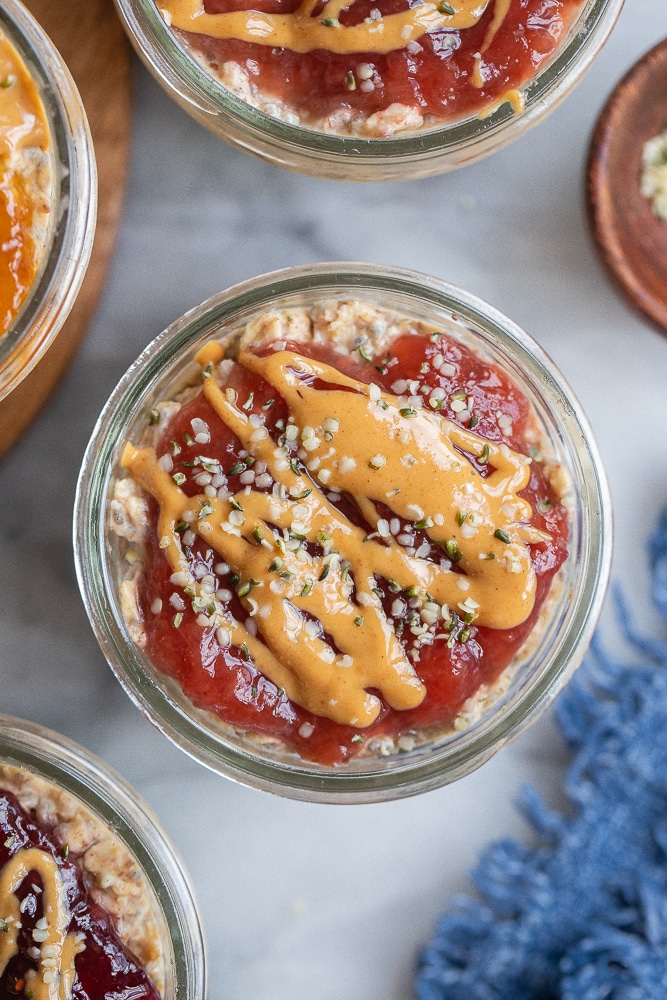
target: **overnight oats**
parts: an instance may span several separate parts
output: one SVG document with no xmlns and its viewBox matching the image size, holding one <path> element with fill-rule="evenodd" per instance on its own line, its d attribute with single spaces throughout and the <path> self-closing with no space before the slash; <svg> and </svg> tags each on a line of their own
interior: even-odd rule
<svg viewBox="0 0 667 1000">
<path fill-rule="evenodd" d="M 141 56 L 174 98 L 202 123 L 246 151 L 254 152 L 286 167 L 336 179 L 375 180 L 420 176 L 468 163 L 510 141 L 557 103 L 580 77 L 611 30 L 623 0 L 373 0 L 140 0 L 116 0 L 121 17 Z"/>
<path fill-rule="evenodd" d="M 54 997 L 64 1000 L 103 1000 L 112 996 L 121 1000 L 167 1000 L 176 996 L 195 997 L 203 982 L 203 954 L 196 913 L 176 857 L 133 793 L 85 752 L 57 736 L 28 723 L 3 717 L 0 741 L 0 995 L 37 1000 Z"/>
<path fill-rule="evenodd" d="M 386 302 L 368 282 L 367 295 L 310 295 L 310 301 L 273 302 L 241 321 L 215 325 L 151 399 L 124 439 L 115 441 L 116 462 L 102 514 L 107 545 L 115 554 L 117 624 L 166 697 L 240 753 L 315 775 L 373 775 L 429 759 L 438 748 L 452 748 L 505 708 L 546 651 L 555 622 L 568 607 L 568 575 L 577 541 L 578 495 L 571 465 L 557 449 L 529 392 L 466 322 L 406 301 Z"/>
<path fill-rule="evenodd" d="M 271 0 L 260 0 L 251 6 L 229 0 L 157 0 L 161 14 L 199 62 L 237 96 L 268 114 L 321 131 L 381 138 L 479 114 L 486 115 L 505 102 L 520 112 L 526 103 L 521 88 L 554 53 L 583 4 L 583 0 L 522 0 L 452 0 L 448 2 L 412 4 L 401 0 L 316 3 L 310 0 L 283 5 Z"/>
</svg>

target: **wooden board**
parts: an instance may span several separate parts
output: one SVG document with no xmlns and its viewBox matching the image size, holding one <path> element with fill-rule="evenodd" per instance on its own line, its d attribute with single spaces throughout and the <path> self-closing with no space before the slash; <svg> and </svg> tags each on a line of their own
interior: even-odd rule
<svg viewBox="0 0 667 1000">
<path fill-rule="evenodd" d="M 631 304 L 656 324 L 663 332 L 667 332 L 667 222 L 658 218 L 652 211 L 649 200 L 640 192 L 641 160 L 644 143 L 667 128 L 667 40 L 663 40 L 642 57 L 623 78 L 611 94 L 597 122 L 590 147 L 587 175 L 587 200 L 591 229 L 601 258 L 619 288 Z"/>
<path fill-rule="evenodd" d="M 65 60 L 78 86 L 89 120 L 97 159 L 99 192 L 97 228 L 90 264 L 77 300 L 63 328 L 53 344 L 35 368 L 0 404 L 0 456 L 4 453 L 35 415 L 70 362 L 87 329 L 105 281 L 121 211 L 127 168 L 130 139 L 130 67 L 129 44 L 110 0 L 23 0 L 49 35 Z"/>
</svg>

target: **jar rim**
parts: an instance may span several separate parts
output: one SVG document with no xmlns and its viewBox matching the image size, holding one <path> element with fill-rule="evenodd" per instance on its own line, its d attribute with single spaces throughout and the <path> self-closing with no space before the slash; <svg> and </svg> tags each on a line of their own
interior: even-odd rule
<svg viewBox="0 0 667 1000">
<path fill-rule="evenodd" d="M 139 865 L 162 913 L 165 938 L 169 938 L 171 946 L 170 969 L 173 991 L 168 984 L 165 1000 L 183 996 L 187 1000 L 201 1000 L 206 994 L 205 946 L 201 918 L 188 876 L 174 846 L 157 818 L 131 785 L 101 759 L 66 737 L 34 722 L 0 714 L 0 762 L 26 769 L 74 796 L 102 820 L 122 842 Z"/>
<path fill-rule="evenodd" d="M 298 798 L 320 801 L 373 801 L 410 795 L 451 781 L 478 766 L 544 710 L 580 662 L 600 611 L 611 564 L 610 498 L 606 480 L 590 426 L 568 384 L 546 353 L 516 324 L 477 297 L 439 279 L 395 267 L 343 262 L 287 268 L 254 278 L 211 297 L 163 331 L 128 369 L 109 399 L 94 430 L 84 458 L 76 494 L 74 520 L 75 560 L 80 589 L 98 643 L 127 694 L 168 738 L 196 760 L 221 773 L 252 786 Z M 294 304 L 294 294 L 319 299 L 351 294 L 362 298 L 372 292 L 382 295 L 383 304 L 393 296 L 409 311 L 408 303 L 420 303 L 427 312 L 441 309 L 456 316 L 461 328 L 479 337 L 482 347 L 500 346 L 513 378 L 516 372 L 526 372 L 520 387 L 533 386 L 533 405 L 549 406 L 549 418 L 562 436 L 575 483 L 576 508 L 575 526 L 576 564 L 562 614 L 549 633 L 550 648 L 538 673 L 514 691 L 503 708 L 420 760 L 404 755 L 382 771 L 367 763 L 330 769 L 311 766 L 300 760 L 274 761 L 225 740 L 152 680 L 139 654 L 129 643 L 110 593 L 114 591 L 105 546 L 107 488 L 131 419 L 151 408 L 147 400 L 178 362 L 227 324 L 241 322 L 272 304 Z"/>
<path fill-rule="evenodd" d="M 26 299 L 8 331 L 0 337 L 0 400 L 19 384 L 36 365 L 55 339 L 70 312 L 82 284 L 91 254 L 95 229 L 97 201 L 97 175 L 93 145 L 87 118 L 78 90 L 69 70 L 56 48 L 33 16 L 18 0 L 5 0 L 0 11 L 0 25 L 19 52 L 37 85 L 44 105 L 52 142 L 53 198 L 54 220 L 37 277 Z"/>
<path fill-rule="evenodd" d="M 562 100 L 584 75 L 616 23 L 624 0 L 585 0 L 554 54 L 521 89 L 525 96 L 525 108 L 517 113 L 507 104 L 500 105 L 488 117 L 472 116 L 428 128 L 384 138 L 343 135 L 289 123 L 250 105 L 227 89 L 192 58 L 165 23 L 154 0 L 115 0 L 119 14 L 137 51 L 160 82 L 196 119 L 240 148 L 260 155 L 285 168 L 341 180 L 341 162 L 346 164 L 345 180 L 376 181 L 427 176 L 468 164 L 504 147 L 539 121 Z"/>
</svg>

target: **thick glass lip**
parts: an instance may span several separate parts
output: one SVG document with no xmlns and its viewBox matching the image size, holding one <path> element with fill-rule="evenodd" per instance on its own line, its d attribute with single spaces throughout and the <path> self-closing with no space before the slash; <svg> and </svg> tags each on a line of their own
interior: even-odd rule
<svg viewBox="0 0 667 1000">
<path fill-rule="evenodd" d="M 11 327 L 0 339 L 0 400 L 18 385 L 36 365 L 56 337 L 67 317 L 80 289 L 90 257 L 95 229 L 97 198 L 97 178 L 93 146 L 86 116 L 77 88 L 65 63 L 38 23 L 18 0 L 3 0 L 0 12 L 0 26 L 19 51 L 39 88 L 50 126 L 53 151 L 54 186 L 53 207 L 54 221 L 41 270 L 26 301 Z"/>
<path fill-rule="evenodd" d="M 362 181 L 395 180 L 428 176 L 468 164 L 502 148 L 538 122 L 565 97 L 585 73 L 612 30 L 625 0 L 584 0 L 581 9 L 553 57 L 522 90 L 527 100 L 523 111 L 515 114 L 506 103 L 487 118 L 472 117 L 436 128 L 386 139 L 334 135 L 286 123 L 254 108 L 224 89 L 188 55 L 161 18 L 156 0 L 115 0 L 119 14 L 139 55 L 169 93 L 200 122 L 246 152 L 257 154 L 280 166 L 321 177 Z"/>
<path fill-rule="evenodd" d="M 181 861 L 157 819 L 129 784 L 101 760 L 67 738 L 35 723 L 0 714 L 0 762 L 22 767 L 72 794 L 111 828 L 138 862 L 148 881 L 164 918 L 165 942 L 171 939 L 171 953 L 168 957 L 164 1000 L 202 1000 L 206 995 L 205 948 L 201 922 L 193 893 Z"/>
<path fill-rule="evenodd" d="M 443 785 L 470 772 L 518 734 L 547 707 L 581 661 L 601 608 L 611 563 L 611 509 L 607 483 L 589 424 L 565 380 L 543 350 L 517 325 L 480 299 L 439 279 L 393 267 L 351 263 L 328 263 L 281 270 L 243 283 L 212 297 L 170 326 L 150 344 L 122 378 L 100 416 L 84 457 L 75 500 L 74 535 L 76 569 L 83 600 L 101 649 L 126 692 L 160 730 L 189 755 L 211 769 L 246 784 L 295 798 L 327 802 L 367 802 L 402 797 Z M 529 396 L 551 446 L 572 475 L 574 503 L 568 567 L 555 609 L 538 646 L 492 713 L 466 731 L 432 747 L 391 758 L 357 760 L 334 769 L 263 753 L 233 740 L 175 690 L 173 682 L 159 677 L 129 636 L 116 598 L 107 512 L 109 489 L 123 445 L 157 401 L 168 397 L 177 375 L 203 342 L 271 307 L 291 307 L 321 299 L 348 296 L 365 299 L 452 328 L 503 365 Z"/>
</svg>

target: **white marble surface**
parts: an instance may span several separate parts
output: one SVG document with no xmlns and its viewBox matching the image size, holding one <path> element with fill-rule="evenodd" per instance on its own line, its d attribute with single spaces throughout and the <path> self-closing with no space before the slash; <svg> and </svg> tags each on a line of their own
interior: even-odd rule
<svg viewBox="0 0 667 1000">
<path fill-rule="evenodd" d="M 414 960 L 451 893 L 467 888 L 467 870 L 490 837 L 528 834 L 514 807 L 520 785 L 530 780 L 556 805 L 566 759 L 552 717 L 547 717 L 481 770 L 453 786 L 404 802 L 351 808 L 293 803 L 236 786 L 194 764 L 155 732 L 121 691 L 96 646 L 78 595 L 71 558 L 70 519 L 77 469 L 96 415 L 119 376 L 151 337 L 201 299 L 239 280 L 280 266 L 330 259 L 367 260 L 406 266 L 441 276 L 489 300 L 526 328 L 550 353 L 580 397 L 594 427 L 610 480 L 616 514 L 615 576 L 627 582 L 632 606 L 644 610 L 648 596 L 645 540 L 667 498 L 667 340 L 626 307 L 597 262 L 587 230 L 583 204 L 583 166 L 592 125 L 609 91 L 632 62 L 667 33 L 666 0 L 628 0 L 610 41 L 576 92 L 540 126 L 505 151 L 454 174 L 403 184 L 358 187 L 297 177 L 235 152 L 201 129 L 167 98 L 141 68 L 136 69 L 134 145 L 124 219 L 108 285 L 88 338 L 58 393 L 17 447 L 0 463 L 0 707 L 6 712 L 39 721 L 78 740 L 119 769 L 154 807 L 185 858 L 199 898 L 209 940 L 211 1000 L 372 1000 L 410 1000 Z M 613 637 L 613 614 L 605 612 L 603 625 Z"/>
</svg>

